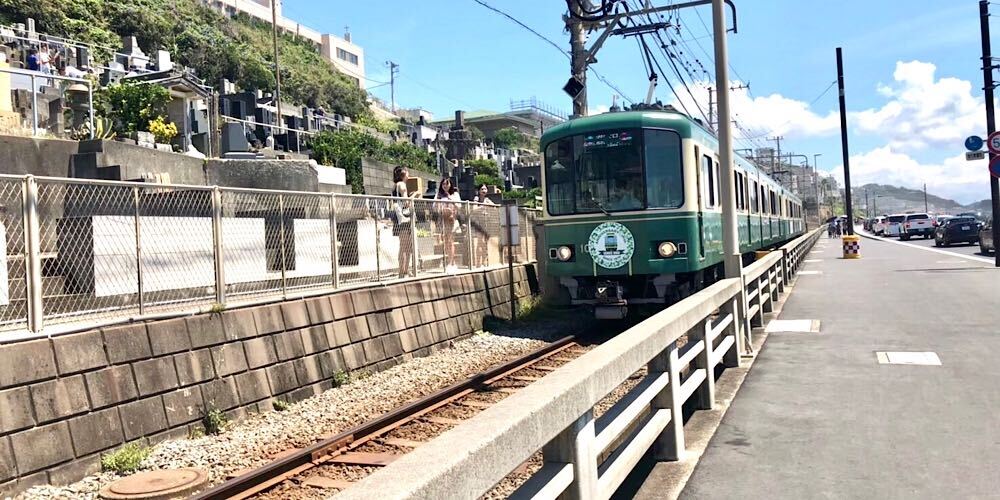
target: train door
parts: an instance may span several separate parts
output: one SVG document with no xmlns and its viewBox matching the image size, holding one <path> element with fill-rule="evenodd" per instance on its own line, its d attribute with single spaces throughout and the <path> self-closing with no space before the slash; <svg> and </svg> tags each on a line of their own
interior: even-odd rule
<svg viewBox="0 0 1000 500">
<path fill-rule="evenodd" d="M 700 148 L 696 146 L 694 149 L 694 161 L 693 163 L 696 174 L 697 208 L 697 224 L 699 255 L 701 259 L 705 259 L 705 239 L 704 216 L 706 199 L 705 198 L 706 191 L 705 187 L 705 173 L 700 163 Z"/>
</svg>

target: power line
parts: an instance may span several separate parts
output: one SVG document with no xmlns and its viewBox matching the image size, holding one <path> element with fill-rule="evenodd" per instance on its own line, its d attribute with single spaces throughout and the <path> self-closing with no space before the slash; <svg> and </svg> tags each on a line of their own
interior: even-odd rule
<svg viewBox="0 0 1000 500">
<path fill-rule="evenodd" d="M 511 15 L 501 10 L 490 5 L 482 0 L 471 0 L 478 4 L 508 19 L 536 36 L 559 51 L 562 55 L 568 59 L 570 58 L 569 53 L 556 43 Z M 599 80 L 615 92 L 622 98 L 630 103 L 634 102 L 612 82 L 601 74 L 592 68 L 588 68 L 588 71 L 592 72 Z"/>
</svg>

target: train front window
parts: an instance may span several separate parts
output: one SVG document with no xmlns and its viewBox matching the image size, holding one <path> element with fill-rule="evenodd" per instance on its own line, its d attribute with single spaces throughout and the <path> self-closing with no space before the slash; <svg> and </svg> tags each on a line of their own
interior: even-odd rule
<svg viewBox="0 0 1000 500">
<path fill-rule="evenodd" d="M 683 184 L 681 180 L 679 135 L 672 131 L 629 129 L 619 129 L 586 134 L 564 138 L 549 144 L 545 152 L 546 194 L 549 213 L 553 215 L 583 214 L 640 210 L 647 207 L 676 208 L 683 203 Z"/>
</svg>

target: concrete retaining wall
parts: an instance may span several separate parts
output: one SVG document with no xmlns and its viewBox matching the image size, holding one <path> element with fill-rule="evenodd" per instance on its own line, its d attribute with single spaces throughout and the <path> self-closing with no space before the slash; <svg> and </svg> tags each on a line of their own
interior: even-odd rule
<svg viewBox="0 0 1000 500">
<path fill-rule="evenodd" d="M 337 371 L 382 370 L 414 357 L 425 356 L 479 330 L 485 317 L 509 318 L 508 269 L 502 269 L 349 290 L 306 299 L 228 310 L 223 312 L 124 325 L 0 346 L 0 497 L 41 484 L 67 484 L 100 469 L 100 455 L 126 442 L 138 440 L 150 443 L 185 437 L 199 426 L 205 410 L 224 409 L 232 420 L 255 411 L 271 411 L 273 397 L 296 402 L 333 387 L 332 377 Z M 515 267 L 515 288 L 519 297 L 528 296 L 537 282 L 532 265 Z"/>
</svg>

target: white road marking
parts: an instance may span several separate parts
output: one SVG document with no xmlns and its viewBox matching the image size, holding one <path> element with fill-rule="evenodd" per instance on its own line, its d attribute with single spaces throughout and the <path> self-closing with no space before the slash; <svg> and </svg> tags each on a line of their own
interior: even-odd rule
<svg viewBox="0 0 1000 500">
<path fill-rule="evenodd" d="M 764 330 L 768 333 L 818 333 L 820 326 L 820 320 L 780 320 L 776 319 L 771 321 Z"/>
<path fill-rule="evenodd" d="M 800 271 L 796 274 L 801 275 L 820 275 L 824 273 L 821 271 Z"/>
<path fill-rule="evenodd" d="M 907 352 L 877 351 L 876 355 L 879 364 L 914 365 L 931 366 L 941 366 L 941 361 L 937 354 L 933 352 Z"/>
<path fill-rule="evenodd" d="M 956 257 L 973 261 L 981 262 L 989 264 L 994 264 L 994 260 L 981 257 L 968 256 L 934 248 L 925 247 L 909 243 L 876 237 L 860 231 L 856 234 L 859 234 L 872 240 L 914 248 L 926 251 L 933 252 L 952 257 Z"/>
<path fill-rule="evenodd" d="M 802 261 L 805 263 L 815 263 L 822 262 L 822 260 L 820 259 L 807 259 Z"/>
</svg>

